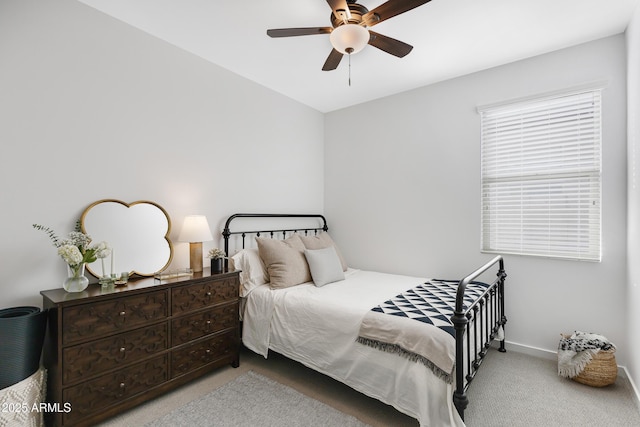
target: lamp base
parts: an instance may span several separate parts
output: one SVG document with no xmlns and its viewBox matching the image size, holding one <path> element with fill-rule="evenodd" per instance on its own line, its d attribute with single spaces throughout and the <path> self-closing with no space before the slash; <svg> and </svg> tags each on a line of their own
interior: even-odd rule
<svg viewBox="0 0 640 427">
<path fill-rule="evenodd" d="M 193 272 L 202 272 L 203 270 L 202 242 L 189 242 L 190 250 L 190 267 Z"/>
</svg>

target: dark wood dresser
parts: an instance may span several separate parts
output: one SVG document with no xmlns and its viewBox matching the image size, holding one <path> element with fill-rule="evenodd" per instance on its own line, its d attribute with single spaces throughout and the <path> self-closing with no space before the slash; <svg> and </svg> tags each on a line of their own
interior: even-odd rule
<svg viewBox="0 0 640 427">
<path fill-rule="evenodd" d="M 44 364 L 48 371 L 47 401 L 60 409 L 46 413 L 47 426 L 92 425 L 192 380 L 213 369 L 226 364 L 239 367 L 239 271 L 211 275 L 207 269 L 202 273 L 196 273 L 191 277 L 162 280 L 147 278 L 130 282 L 127 286 L 103 292 L 99 284 L 92 284 L 82 293 L 67 293 L 62 288 L 42 291 L 44 309 L 48 310 L 49 320 L 43 355 Z"/>
</svg>

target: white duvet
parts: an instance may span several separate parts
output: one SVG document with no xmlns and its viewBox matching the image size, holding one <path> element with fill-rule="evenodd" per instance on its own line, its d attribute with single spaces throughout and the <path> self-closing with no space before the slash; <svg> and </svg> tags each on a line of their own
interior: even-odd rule
<svg viewBox="0 0 640 427">
<path fill-rule="evenodd" d="M 243 344 L 266 358 L 270 349 L 340 381 L 365 394 L 393 406 L 400 411 L 418 419 L 421 426 L 465 426 L 452 403 L 453 386 L 436 377 L 431 370 L 422 364 L 356 342 L 361 320 L 370 309 L 398 294 L 426 281 L 428 279 L 349 269 L 346 273 L 346 279 L 320 287 L 308 283 L 284 289 L 272 290 L 267 284 L 254 289 L 247 295 L 244 313 Z"/>
</svg>

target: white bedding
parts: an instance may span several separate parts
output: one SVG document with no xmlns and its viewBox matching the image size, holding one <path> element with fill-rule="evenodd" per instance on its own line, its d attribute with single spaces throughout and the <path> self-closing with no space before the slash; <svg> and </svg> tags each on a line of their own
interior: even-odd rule
<svg viewBox="0 0 640 427">
<path fill-rule="evenodd" d="M 244 311 L 243 344 L 266 358 L 270 349 L 302 363 L 311 368 L 336 379 L 363 393 L 393 406 L 400 411 L 418 419 L 421 426 L 465 426 L 452 403 L 453 386 L 439 379 L 428 367 L 399 356 L 372 348 L 356 342 L 361 321 L 365 314 L 373 307 L 390 298 L 428 279 L 348 269 L 345 280 L 331 283 L 319 288 L 310 283 L 272 291 L 267 284 L 257 287 L 248 294 Z"/>
</svg>

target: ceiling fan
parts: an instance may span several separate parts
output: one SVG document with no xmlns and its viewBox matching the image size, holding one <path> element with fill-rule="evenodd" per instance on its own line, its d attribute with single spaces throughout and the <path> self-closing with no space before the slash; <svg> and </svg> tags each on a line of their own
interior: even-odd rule
<svg viewBox="0 0 640 427">
<path fill-rule="evenodd" d="M 397 57 L 404 57 L 412 50 L 413 46 L 392 38 L 367 29 L 397 15 L 401 14 L 429 2 L 431 0 L 390 0 L 370 11 L 364 6 L 355 2 L 358 0 L 326 0 L 332 10 L 330 18 L 332 27 L 287 28 L 267 30 L 267 35 L 276 38 L 308 35 L 329 34 L 333 48 L 324 64 L 322 71 L 336 70 L 344 54 L 350 55 L 358 52 L 368 44 Z"/>
</svg>

